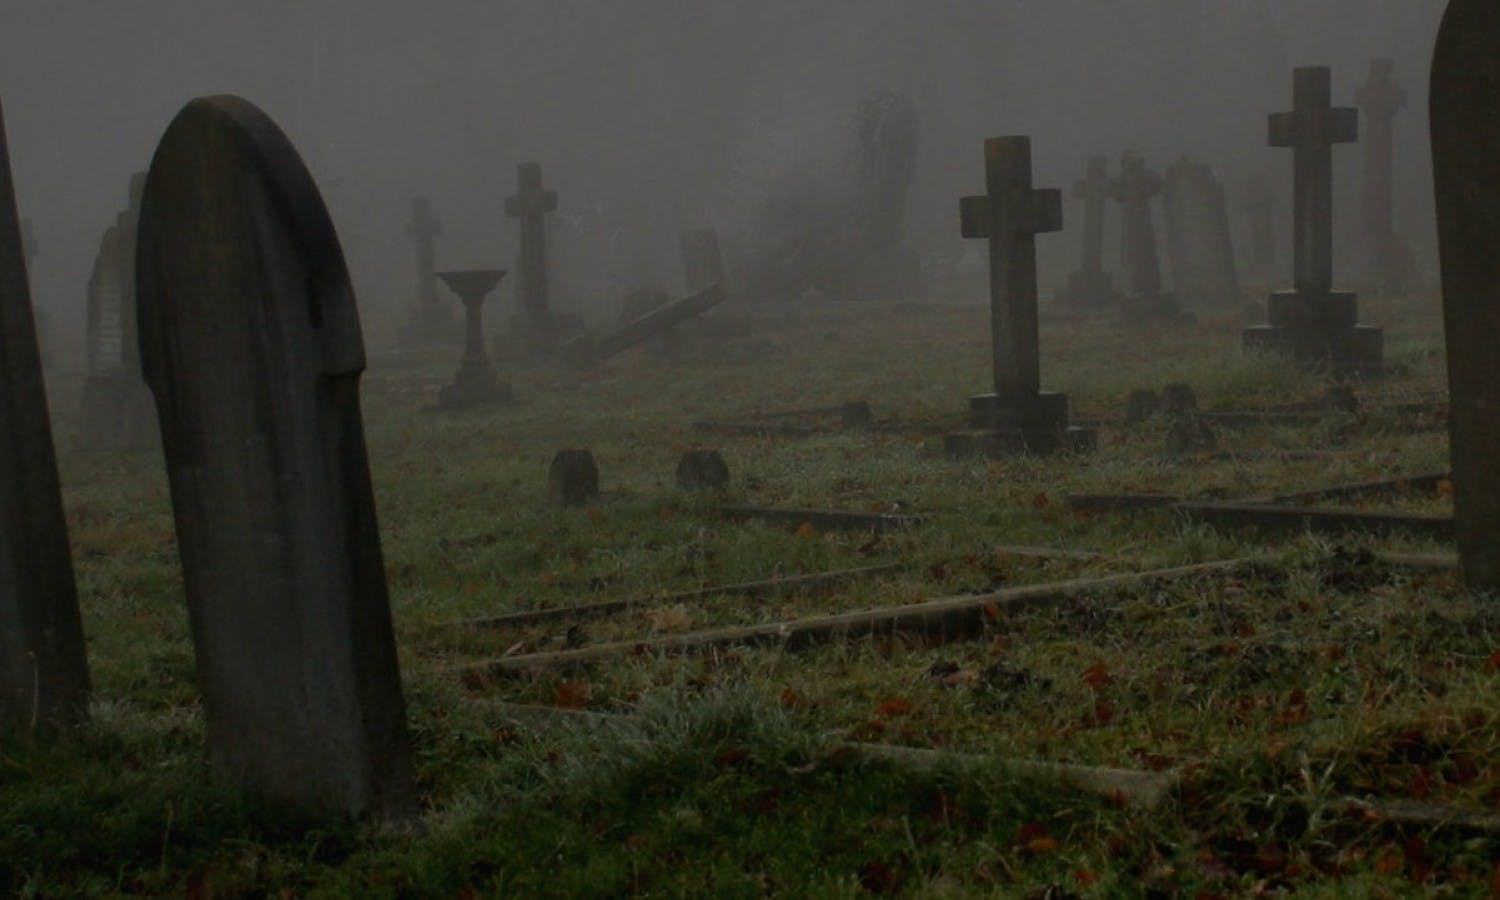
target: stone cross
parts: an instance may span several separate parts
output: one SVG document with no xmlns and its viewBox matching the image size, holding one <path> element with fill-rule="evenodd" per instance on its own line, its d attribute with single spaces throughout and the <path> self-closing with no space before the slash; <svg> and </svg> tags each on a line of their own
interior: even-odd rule
<svg viewBox="0 0 1500 900">
<path fill-rule="evenodd" d="M 1294 286 L 1300 294 L 1326 293 L 1332 290 L 1332 205 L 1333 183 L 1332 150 L 1336 144 L 1355 142 L 1358 138 L 1358 111 L 1352 107 L 1331 107 L 1331 71 L 1326 67 L 1301 67 L 1294 71 L 1294 109 L 1290 112 L 1271 115 L 1269 122 L 1269 145 L 1294 149 Z"/>
<path fill-rule="evenodd" d="M 1273 215 L 1276 200 L 1274 190 L 1268 180 L 1262 173 L 1256 172 L 1249 176 L 1244 183 L 1242 206 L 1249 220 L 1252 253 L 1251 260 L 1256 265 L 1270 265 L 1276 263 L 1276 251 Z"/>
<path fill-rule="evenodd" d="M 264 112 L 236 96 L 195 99 L 176 116 L 157 147 L 145 192 L 140 228 L 139 310 L 142 360 L 157 402 L 212 762 L 219 776 L 241 783 L 269 801 L 316 813 L 401 815 L 410 807 L 413 789 L 404 705 L 359 404 L 359 378 L 366 365 L 358 311 L 338 238 L 321 197 L 296 150 Z"/>
<path fill-rule="evenodd" d="M 412 216 L 405 233 L 414 241 L 416 250 L 418 310 L 425 312 L 438 308 L 440 303 L 436 282 L 435 240 L 444 234 L 442 224 L 433 216 L 430 198 L 417 197 L 412 199 Z"/>
<path fill-rule="evenodd" d="M 541 165 L 533 162 L 521 164 L 518 169 L 518 193 L 505 201 L 506 215 L 520 221 L 519 293 L 523 312 L 529 318 L 541 320 L 546 318 L 549 312 L 549 280 L 548 276 L 545 215 L 558 209 L 558 196 L 556 190 L 544 190 Z"/>
<path fill-rule="evenodd" d="M 1150 202 L 1162 192 L 1163 180 L 1159 175 L 1148 170 L 1142 157 L 1132 152 L 1122 155 L 1120 174 L 1111 182 L 1111 196 L 1121 205 L 1122 257 L 1129 279 L 1129 290 L 1132 295 L 1149 296 L 1159 294 L 1162 288 L 1160 262 Z"/>
<path fill-rule="evenodd" d="M 438 407 L 457 408 L 507 400 L 511 397 L 510 387 L 499 380 L 485 347 L 482 308 L 484 301 L 507 273 L 503 270 L 470 270 L 438 273 L 438 277 L 462 300 L 466 311 L 466 330 L 465 355 L 454 381 L 440 392 Z"/>
<path fill-rule="evenodd" d="M 1364 138 L 1365 158 L 1363 209 L 1363 227 L 1368 232 L 1383 234 L 1390 232 L 1393 226 L 1392 186 L 1394 154 L 1394 122 L 1396 115 L 1407 104 L 1407 92 L 1393 81 L 1394 62 L 1390 59 L 1372 60 L 1369 78 L 1357 93 L 1356 104 L 1363 111 L 1365 130 Z"/>
<path fill-rule="evenodd" d="M 75 723 L 86 717 L 90 681 L 39 354 L 3 118 L 0 110 L 0 533 L 0 734 L 26 733 L 41 727 L 50 729 Z"/>
<path fill-rule="evenodd" d="M 1450 0 L 1438 38 L 1432 71 L 1430 112 L 1450 393 L 1451 456 L 1454 493 L 1456 538 L 1465 581 L 1474 591 L 1500 592 L 1500 469 L 1493 460 L 1500 442 L 1500 297 L 1495 290 L 1500 281 L 1500 168 L 1496 167 L 1495 152 L 1500 140 L 1500 5 L 1490 0 Z"/>
<path fill-rule="evenodd" d="M 961 228 L 964 239 L 986 239 L 989 245 L 993 375 L 996 397 L 1004 403 L 1036 395 L 1040 390 L 1039 320 L 1037 304 L 1038 287 L 1034 236 L 1062 230 L 1061 191 L 1033 189 L 1030 141 L 1029 137 L 1001 137 L 985 141 L 986 194 L 961 199 Z"/>
</svg>

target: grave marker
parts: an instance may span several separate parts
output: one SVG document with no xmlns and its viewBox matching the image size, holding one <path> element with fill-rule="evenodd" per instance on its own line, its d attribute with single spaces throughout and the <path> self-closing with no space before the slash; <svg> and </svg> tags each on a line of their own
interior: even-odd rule
<svg viewBox="0 0 1500 900">
<path fill-rule="evenodd" d="M 453 382 L 440 391 L 438 407 L 446 410 L 506 401 L 512 398 L 511 388 L 500 380 L 485 348 L 482 309 L 484 301 L 507 273 L 503 270 L 474 270 L 437 273 L 447 287 L 460 297 L 466 310 L 466 337 L 464 358 Z"/>
<path fill-rule="evenodd" d="M 315 812 L 401 814 L 409 809 L 413 790 L 404 706 L 359 405 L 359 377 L 366 365 L 357 308 L 338 237 L 311 177 L 289 140 L 260 109 L 235 96 L 194 99 L 171 122 L 153 157 L 141 218 L 139 309 L 142 361 L 158 406 L 211 756 L 216 771 L 273 801 Z"/>
<path fill-rule="evenodd" d="M 76 589 L 32 313 L 22 233 L 16 207 L 3 115 L 0 109 L 0 375 L 0 546 L 0 733 L 9 734 L 39 726 L 54 727 L 76 723 L 86 716 L 90 685 Z"/>
<path fill-rule="evenodd" d="M 403 343 L 414 344 L 451 342 L 457 333 L 453 325 L 450 307 L 439 296 L 436 271 L 436 239 L 444 234 L 443 225 L 433 214 L 430 198 L 416 197 L 411 200 L 411 217 L 405 232 L 413 241 L 416 254 L 416 301 L 411 309 Z"/>
<path fill-rule="evenodd" d="M 1297 362 L 1327 365 L 1358 374 L 1373 374 L 1380 371 L 1384 337 L 1381 329 L 1358 325 L 1357 298 L 1353 293 L 1333 291 L 1332 220 L 1333 146 L 1356 141 L 1358 132 L 1357 110 L 1331 107 L 1331 73 L 1327 67 L 1303 67 L 1294 71 L 1295 110 L 1270 117 L 1270 145 L 1294 149 L 1294 290 L 1273 293 L 1268 303 L 1268 324 L 1247 329 L 1244 338 L 1247 349 L 1285 351 Z"/>
<path fill-rule="evenodd" d="M 1438 39 L 1432 73 L 1430 107 L 1451 409 L 1450 418 L 1456 537 L 1465 580 L 1473 590 L 1500 591 L 1500 469 L 1494 462 L 1495 447 L 1500 447 L 1500 294 L 1500 172 L 1495 161 L 1500 138 L 1500 6 L 1489 0 L 1450 0 Z"/>
<path fill-rule="evenodd" d="M 1060 191 L 1033 189 L 1030 138 L 1006 136 L 985 141 L 986 194 L 961 200 L 961 231 L 965 238 L 989 240 L 993 392 L 970 399 L 970 431 L 948 436 L 946 443 L 949 455 L 1000 455 L 1022 452 L 1045 454 L 1064 448 L 1085 449 L 1093 445 L 1093 433 L 1069 427 L 1067 395 L 1041 391 L 1035 235 L 1062 229 L 1062 204 Z"/>
<path fill-rule="evenodd" d="M 1394 124 L 1397 114 L 1407 105 L 1407 92 L 1393 80 L 1394 60 L 1377 59 L 1372 61 L 1368 79 L 1356 94 L 1356 104 L 1363 113 L 1365 158 L 1362 218 L 1367 270 L 1374 283 L 1387 290 L 1399 290 L 1412 287 L 1417 279 L 1416 264 L 1408 243 L 1396 232 L 1393 223 Z"/>
<path fill-rule="evenodd" d="M 1147 168 L 1142 157 L 1132 152 L 1126 152 L 1121 159 L 1120 174 L 1111 182 L 1110 195 L 1121 205 L 1122 255 L 1128 278 L 1128 286 L 1122 311 L 1127 321 L 1138 322 L 1178 316 L 1177 299 L 1163 290 L 1158 249 L 1150 201 L 1161 193 L 1164 184 L 1161 177 Z"/>
<path fill-rule="evenodd" d="M 578 317 L 559 314 L 551 311 L 545 216 L 558 209 L 558 196 L 556 190 L 544 189 L 541 164 L 530 162 L 518 166 L 518 192 L 505 200 L 506 215 L 520 222 L 520 246 L 517 287 L 521 310 L 513 321 L 513 329 L 519 337 L 526 353 L 532 355 L 549 353 L 562 342 L 582 332 L 582 321 Z"/>
<path fill-rule="evenodd" d="M 1196 308 L 1241 309 L 1247 301 L 1240 287 L 1224 187 L 1218 177 L 1209 166 L 1184 157 L 1167 169 L 1163 198 L 1174 291 L 1180 303 Z"/>
<path fill-rule="evenodd" d="M 1085 204 L 1081 267 L 1070 275 L 1068 287 L 1058 294 L 1061 305 L 1073 310 L 1090 311 L 1118 307 L 1123 301 L 1103 263 L 1106 206 L 1110 196 L 1110 181 L 1107 171 L 1107 157 L 1095 156 L 1089 158 L 1086 177 L 1075 184 L 1073 196 Z"/>
</svg>

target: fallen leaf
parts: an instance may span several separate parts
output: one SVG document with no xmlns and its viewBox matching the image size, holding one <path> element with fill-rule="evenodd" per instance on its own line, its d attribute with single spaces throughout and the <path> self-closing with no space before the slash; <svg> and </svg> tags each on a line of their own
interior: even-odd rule
<svg viewBox="0 0 1500 900">
<path fill-rule="evenodd" d="M 553 705 L 558 708 L 567 709 L 581 709 L 587 706 L 590 698 L 590 687 L 587 681 L 569 681 L 559 683 L 554 690 Z"/>
<path fill-rule="evenodd" d="M 796 692 L 790 688 L 785 688 L 780 695 L 780 702 L 783 707 L 790 708 L 799 708 L 803 706 L 805 702 L 803 698 Z"/>
<path fill-rule="evenodd" d="M 795 532 L 797 536 L 805 538 L 812 538 L 817 536 L 818 532 L 815 526 L 810 522 L 804 522 L 798 526 Z"/>
<path fill-rule="evenodd" d="M 1050 497 L 1044 492 L 1036 495 L 1032 500 L 1032 506 L 1037 509 L 1045 509 L 1051 505 Z"/>
<path fill-rule="evenodd" d="M 909 699 L 897 696 L 889 698 L 883 701 L 876 707 L 875 715 L 887 717 L 897 715 L 903 715 L 912 711 L 914 705 Z"/>
<path fill-rule="evenodd" d="M 1092 665 L 1085 669 L 1081 675 L 1082 680 L 1092 687 L 1098 688 L 1113 684 L 1113 679 L 1108 670 L 1107 666 L 1101 662 Z"/>
</svg>

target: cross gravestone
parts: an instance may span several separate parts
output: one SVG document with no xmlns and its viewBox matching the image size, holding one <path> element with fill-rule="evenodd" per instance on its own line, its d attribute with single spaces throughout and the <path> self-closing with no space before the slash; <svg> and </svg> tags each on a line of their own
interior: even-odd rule
<svg viewBox="0 0 1500 900">
<path fill-rule="evenodd" d="M 86 375 L 81 396 L 76 444 L 80 449 L 115 452 L 155 448 L 158 439 L 152 398 L 142 378 L 136 331 L 135 259 L 138 221 L 145 174 L 137 173 L 131 177 L 129 210 L 117 216 L 115 225 L 107 229 L 101 241 L 88 287 L 86 326 Z"/>
<path fill-rule="evenodd" d="M 549 353 L 560 344 L 582 332 L 582 319 L 551 311 L 545 216 L 558 209 L 558 196 L 556 190 L 544 189 L 541 165 L 533 162 L 521 164 L 518 169 L 518 191 L 504 202 L 507 217 L 518 219 L 520 227 L 520 245 L 517 288 L 521 307 L 511 326 L 525 354 L 534 355 Z"/>
<path fill-rule="evenodd" d="M 416 301 L 411 309 L 403 343 L 411 345 L 451 342 L 458 335 L 453 323 L 450 306 L 439 295 L 436 271 L 436 239 L 444 234 L 442 223 L 433 215 L 430 197 L 416 197 L 411 200 L 411 218 L 406 227 L 406 234 L 413 240 L 416 256 Z"/>
<path fill-rule="evenodd" d="M 1242 207 L 1248 217 L 1251 248 L 1251 260 L 1254 266 L 1274 265 L 1277 260 L 1273 215 L 1276 201 L 1275 192 L 1269 181 L 1262 173 L 1256 172 L 1247 178 L 1244 184 L 1242 196 Z"/>
<path fill-rule="evenodd" d="M 1450 393 L 1450 450 L 1454 488 L 1455 532 L 1465 582 L 1475 591 L 1500 591 L 1500 471 L 1493 459 L 1500 440 L 1500 292 L 1500 174 L 1495 157 L 1500 140 L 1500 7 L 1491 0 L 1450 0 L 1437 42 L 1431 81 L 1430 113 Z"/>
<path fill-rule="evenodd" d="M 1110 195 L 1121 207 L 1122 256 L 1128 279 L 1128 287 L 1122 308 L 1124 319 L 1138 323 L 1179 316 L 1176 298 L 1163 291 L 1161 271 L 1151 201 L 1162 192 L 1163 179 L 1147 168 L 1142 157 L 1132 152 L 1126 152 L 1121 159 L 1120 174 L 1111 182 Z"/>
<path fill-rule="evenodd" d="M 22 235 L 16 207 L 3 115 L 0 109 L 0 375 L 0 546 L 0 735 L 71 725 L 86 716 L 90 683 L 76 589 L 32 312 Z"/>
<path fill-rule="evenodd" d="M 1163 201 L 1174 292 L 1180 303 L 1198 309 L 1242 309 L 1246 299 L 1240 285 L 1224 189 L 1221 181 L 1209 166 L 1183 157 L 1166 170 Z"/>
<path fill-rule="evenodd" d="M 1111 275 L 1103 268 L 1106 205 L 1110 196 L 1110 183 L 1107 157 L 1093 156 L 1088 160 L 1086 177 L 1075 184 L 1073 196 L 1084 203 L 1084 225 L 1080 268 L 1070 275 L 1068 286 L 1057 295 L 1061 305 L 1075 311 L 1094 311 L 1120 307 L 1124 299 L 1115 288 Z"/>
<path fill-rule="evenodd" d="M 1296 362 L 1327 366 L 1352 374 L 1377 374 L 1381 369 L 1383 334 L 1379 328 L 1358 325 L 1357 296 L 1350 292 L 1334 292 L 1332 242 L 1333 146 L 1357 141 L 1358 121 L 1356 109 L 1331 107 L 1331 73 L 1327 67 L 1303 67 L 1294 71 L 1295 110 L 1270 117 L 1270 145 L 1294 149 L 1294 290 L 1272 293 L 1268 305 L 1268 324 L 1247 329 L 1244 338 L 1247 350 L 1287 352 Z"/>
<path fill-rule="evenodd" d="M 1398 112 L 1407 105 L 1407 92 L 1393 81 L 1394 61 L 1390 59 L 1373 60 L 1368 79 L 1356 94 L 1356 105 L 1363 111 L 1365 157 L 1362 220 L 1366 268 L 1373 282 L 1385 290 L 1402 290 L 1413 286 L 1417 280 L 1417 267 L 1409 245 L 1395 229 L 1393 222 L 1393 178 L 1395 147 L 1395 120 Z"/>
<path fill-rule="evenodd" d="M 452 383 L 440 390 L 438 408 L 455 409 L 506 401 L 512 398 L 511 388 L 499 379 L 485 349 L 482 308 L 485 299 L 507 273 L 503 270 L 471 270 L 437 273 L 446 286 L 461 298 L 466 310 L 466 332 L 465 353 L 461 366 Z"/>
<path fill-rule="evenodd" d="M 994 393 L 970 398 L 970 431 L 947 436 L 946 449 L 951 456 L 996 456 L 1018 453 L 1044 454 L 1063 449 L 1087 449 L 1093 446 L 1093 433 L 1069 426 L 1068 398 L 1064 394 L 1041 391 L 1035 235 L 1062 229 L 1062 202 L 1059 190 L 1034 190 L 1029 137 L 1001 137 L 985 141 L 986 194 L 961 200 L 962 237 L 988 240 L 989 247 Z"/>
<path fill-rule="evenodd" d="M 156 395 L 212 763 L 218 773 L 277 803 L 319 813 L 400 815 L 409 807 L 413 792 L 404 706 L 359 405 L 359 379 L 365 360 L 357 308 L 339 241 L 322 200 L 295 148 L 263 111 L 235 96 L 191 101 L 174 119 L 157 147 L 145 193 L 140 236 L 139 308 L 141 351 L 148 382 Z"/>
</svg>

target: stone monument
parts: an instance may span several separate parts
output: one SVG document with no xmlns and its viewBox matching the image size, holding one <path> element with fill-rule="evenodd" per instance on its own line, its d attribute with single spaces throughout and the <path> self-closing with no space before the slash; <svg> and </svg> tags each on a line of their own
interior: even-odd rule
<svg viewBox="0 0 1500 900">
<path fill-rule="evenodd" d="M 511 388 L 499 379 L 485 348 L 482 308 L 485 299 L 495 288 L 506 274 L 505 270 L 472 270 L 437 273 L 437 277 L 462 300 L 466 311 L 466 337 L 464 358 L 453 382 L 439 392 L 438 408 L 453 409 L 503 402 L 512 399 Z"/>
<path fill-rule="evenodd" d="M 1103 260 L 1106 206 L 1110 196 L 1107 157 L 1093 156 L 1088 160 L 1086 177 L 1075 184 L 1073 196 L 1083 201 L 1084 221 L 1080 269 L 1070 275 L 1068 286 L 1058 294 L 1059 305 L 1073 311 L 1095 311 L 1120 308 L 1125 299 L 1115 287 L 1111 275 L 1103 268 Z"/>
<path fill-rule="evenodd" d="M 1357 93 L 1356 104 L 1363 113 L 1363 142 L 1365 154 L 1362 214 L 1361 220 L 1366 269 L 1369 279 L 1382 290 L 1401 291 L 1414 287 L 1419 278 L 1416 263 L 1408 243 L 1393 227 L 1393 179 L 1395 148 L 1395 118 L 1407 103 L 1407 92 L 1394 81 L 1394 60 L 1378 58 L 1372 62 L 1368 79 Z"/>
<path fill-rule="evenodd" d="M 994 392 L 970 398 L 969 431 L 947 436 L 946 447 L 951 456 L 997 456 L 1019 453 L 1045 454 L 1066 449 L 1090 449 L 1095 442 L 1092 432 L 1070 427 L 1067 395 L 1041 391 L 1035 235 L 1062 229 L 1062 203 L 1060 191 L 1033 189 L 1030 138 L 1002 137 L 985 141 L 986 194 L 961 200 L 962 235 L 968 239 L 987 239 L 989 246 Z"/>
<path fill-rule="evenodd" d="M 1148 169 L 1142 157 L 1132 151 L 1122 155 L 1119 175 L 1111 182 L 1110 195 L 1121 207 L 1122 257 L 1129 281 L 1121 313 L 1127 321 L 1137 323 L 1178 318 L 1179 314 L 1176 298 L 1163 290 L 1162 279 L 1151 201 L 1162 192 L 1163 178 Z"/>
<path fill-rule="evenodd" d="M 3 115 L 0 109 L 0 374 L 0 554 L 0 734 L 28 733 L 75 724 L 86 716 L 90 685 L 74 575 L 31 306 L 22 235 L 16 207 Z"/>
<path fill-rule="evenodd" d="M 176 116 L 158 145 L 147 182 L 140 226 L 139 312 L 142 361 L 158 407 L 211 759 L 216 772 L 274 802 L 317 813 L 404 815 L 414 800 L 406 719 L 359 404 L 359 379 L 366 363 L 357 308 L 338 238 L 319 193 L 294 147 L 264 112 L 238 97 L 195 99 Z"/>
<path fill-rule="evenodd" d="M 1174 293 L 1180 303 L 1190 308 L 1204 310 L 1241 310 L 1247 300 L 1240 286 L 1226 199 L 1222 182 L 1208 165 L 1184 157 L 1166 169 L 1163 202 Z"/>
<path fill-rule="evenodd" d="M 1375 374 L 1382 369 L 1383 335 L 1381 329 L 1358 325 L 1357 298 L 1353 293 L 1334 291 L 1332 242 L 1333 146 L 1357 141 L 1358 121 L 1356 109 L 1331 107 L 1331 73 L 1327 67 L 1303 67 L 1294 72 L 1294 111 L 1270 117 L 1270 145 L 1294 149 L 1294 290 L 1274 292 L 1268 303 L 1268 324 L 1249 328 L 1243 337 L 1248 350 L 1285 352 L 1298 362 L 1327 366 L 1351 374 Z"/>
<path fill-rule="evenodd" d="M 416 197 L 411 200 L 411 217 L 405 232 L 413 240 L 416 256 L 416 299 L 410 311 L 409 318 L 402 342 L 408 345 L 417 345 L 453 342 L 458 333 L 454 325 L 450 306 L 438 293 L 436 270 L 436 239 L 444 234 L 441 222 L 434 216 L 430 198 Z"/>
<path fill-rule="evenodd" d="M 519 220 L 520 244 L 517 287 L 521 310 L 512 322 L 512 331 L 525 355 L 548 354 L 564 342 L 582 333 L 583 325 L 581 318 L 554 312 L 550 307 L 550 293 L 545 216 L 558 209 L 558 196 L 556 190 L 544 189 L 541 164 L 532 162 L 519 165 L 517 193 L 505 201 L 506 216 Z"/>
</svg>

